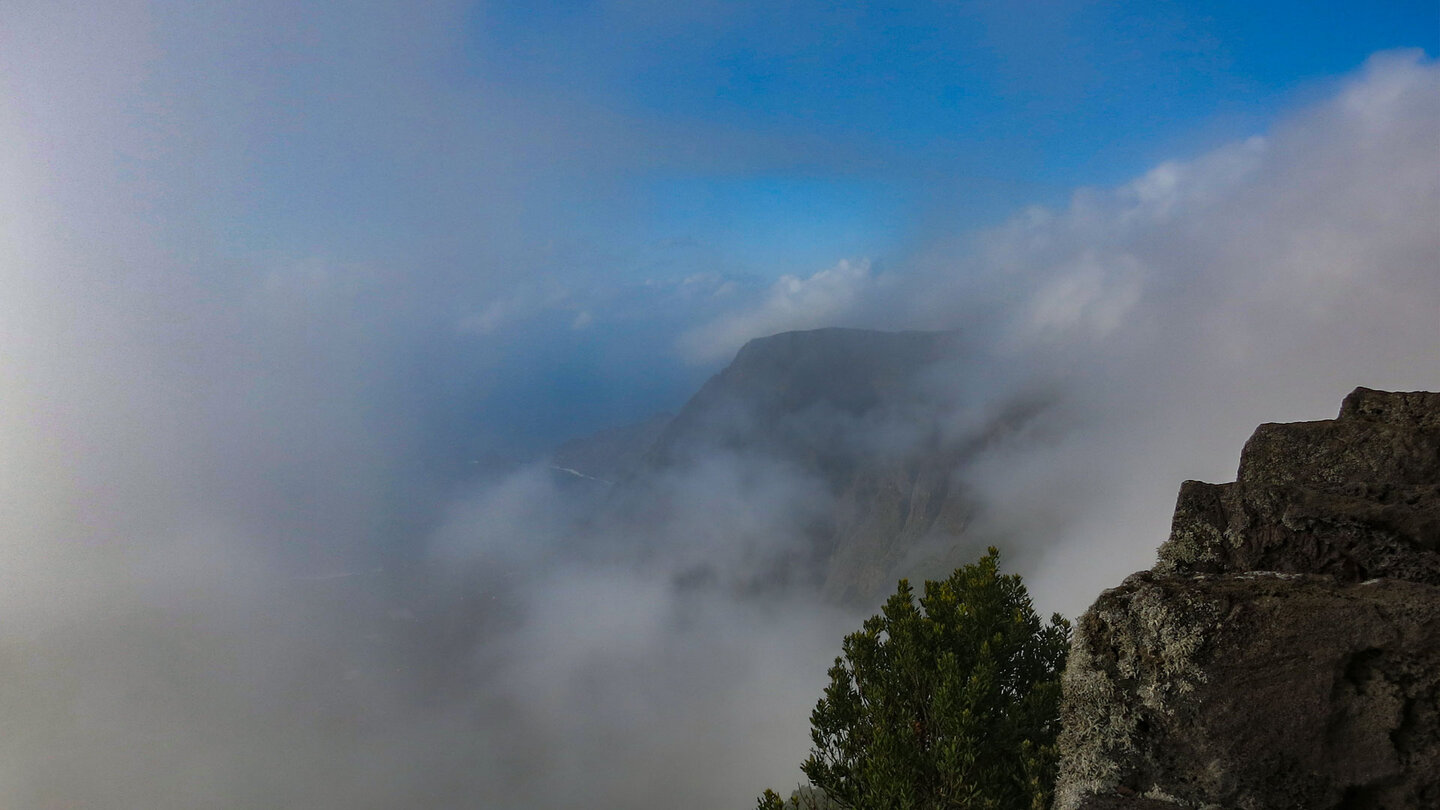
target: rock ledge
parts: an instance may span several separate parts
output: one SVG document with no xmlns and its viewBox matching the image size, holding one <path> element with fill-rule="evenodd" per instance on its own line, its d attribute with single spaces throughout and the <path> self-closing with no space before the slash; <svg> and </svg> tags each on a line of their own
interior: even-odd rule
<svg viewBox="0 0 1440 810">
<path fill-rule="evenodd" d="M 1440 393 L 1385 393 L 1361 388 L 1348 396 L 1334 421 L 1262 425 L 1246 444 L 1235 483 L 1218 485 L 1187 481 L 1181 487 L 1170 538 L 1160 549 L 1158 565 L 1105 592 L 1078 621 L 1065 681 L 1057 810 L 1175 807 L 1246 810 L 1290 808 L 1440 808 Z"/>
</svg>

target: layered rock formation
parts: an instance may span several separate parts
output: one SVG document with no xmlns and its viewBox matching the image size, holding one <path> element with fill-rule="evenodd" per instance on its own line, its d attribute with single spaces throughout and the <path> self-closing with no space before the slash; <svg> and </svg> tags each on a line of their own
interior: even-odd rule
<svg viewBox="0 0 1440 810">
<path fill-rule="evenodd" d="M 1066 679 L 1057 810 L 1182 807 L 1243 810 L 1290 808 L 1440 808 L 1440 393 L 1384 393 L 1359 388 L 1345 400 L 1337 420 L 1260 426 L 1243 450 L 1236 482 L 1220 485 L 1186 482 L 1181 489 L 1170 538 L 1160 549 L 1158 565 L 1105 592 L 1077 623 Z"/>
</svg>

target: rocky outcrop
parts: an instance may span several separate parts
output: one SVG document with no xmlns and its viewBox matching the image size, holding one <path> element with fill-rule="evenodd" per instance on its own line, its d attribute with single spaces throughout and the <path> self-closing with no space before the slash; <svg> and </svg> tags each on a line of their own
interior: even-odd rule
<svg viewBox="0 0 1440 810">
<path fill-rule="evenodd" d="M 1215 809 L 1440 807 L 1440 394 L 1388 393 L 1357 388 L 1334 421 L 1261 425 L 1243 450 L 1236 482 L 1220 485 L 1186 482 L 1181 489 L 1171 533 L 1153 570 L 1136 574 L 1103 595 L 1077 622 L 1065 679 L 1061 773 L 1056 794 L 1056 810 L 1177 806 Z"/>
<path fill-rule="evenodd" d="M 1346 583 L 1384 576 L 1440 585 L 1440 395 L 1425 393 L 1388 393 L 1359 389 L 1345 399 L 1338 419 L 1294 424 L 1266 424 L 1257 429 L 1243 451 L 1235 483 L 1216 485 L 1190 481 L 1182 485 L 1169 541 L 1161 549 L 1157 572 L 1178 574 L 1260 570 L 1331 575 Z"/>
</svg>

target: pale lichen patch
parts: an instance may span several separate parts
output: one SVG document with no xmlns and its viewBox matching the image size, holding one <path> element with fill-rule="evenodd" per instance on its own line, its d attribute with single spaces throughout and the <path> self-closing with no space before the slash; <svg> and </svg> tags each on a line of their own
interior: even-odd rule
<svg viewBox="0 0 1440 810">
<path fill-rule="evenodd" d="M 1141 724 L 1146 714 L 1171 716 L 1207 677 L 1204 668 L 1206 655 L 1224 614 L 1216 601 L 1196 597 L 1176 582 L 1143 576 L 1129 579 L 1124 587 L 1105 593 L 1079 622 L 1063 681 L 1065 691 L 1064 728 L 1060 741 L 1062 762 L 1056 793 L 1056 810 L 1074 810 L 1085 796 L 1114 791 L 1140 756 Z"/>
</svg>

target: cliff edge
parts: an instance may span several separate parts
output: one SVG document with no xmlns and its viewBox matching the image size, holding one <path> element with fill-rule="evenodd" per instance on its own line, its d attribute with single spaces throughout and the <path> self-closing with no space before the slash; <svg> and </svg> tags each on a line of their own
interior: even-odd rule
<svg viewBox="0 0 1440 810">
<path fill-rule="evenodd" d="M 1065 682 L 1056 810 L 1186 807 L 1226 810 L 1440 808 L 1440 393 L 1388 393 L 1361 388 L 1348 395 L 1336 420 L 1260 426 L 1247 443 L 1233 484 L 1183 483 L 1169 539 L 1160 549 L 1158 564 L 1106 592 L 1077 621 Z"/>
</svg>

